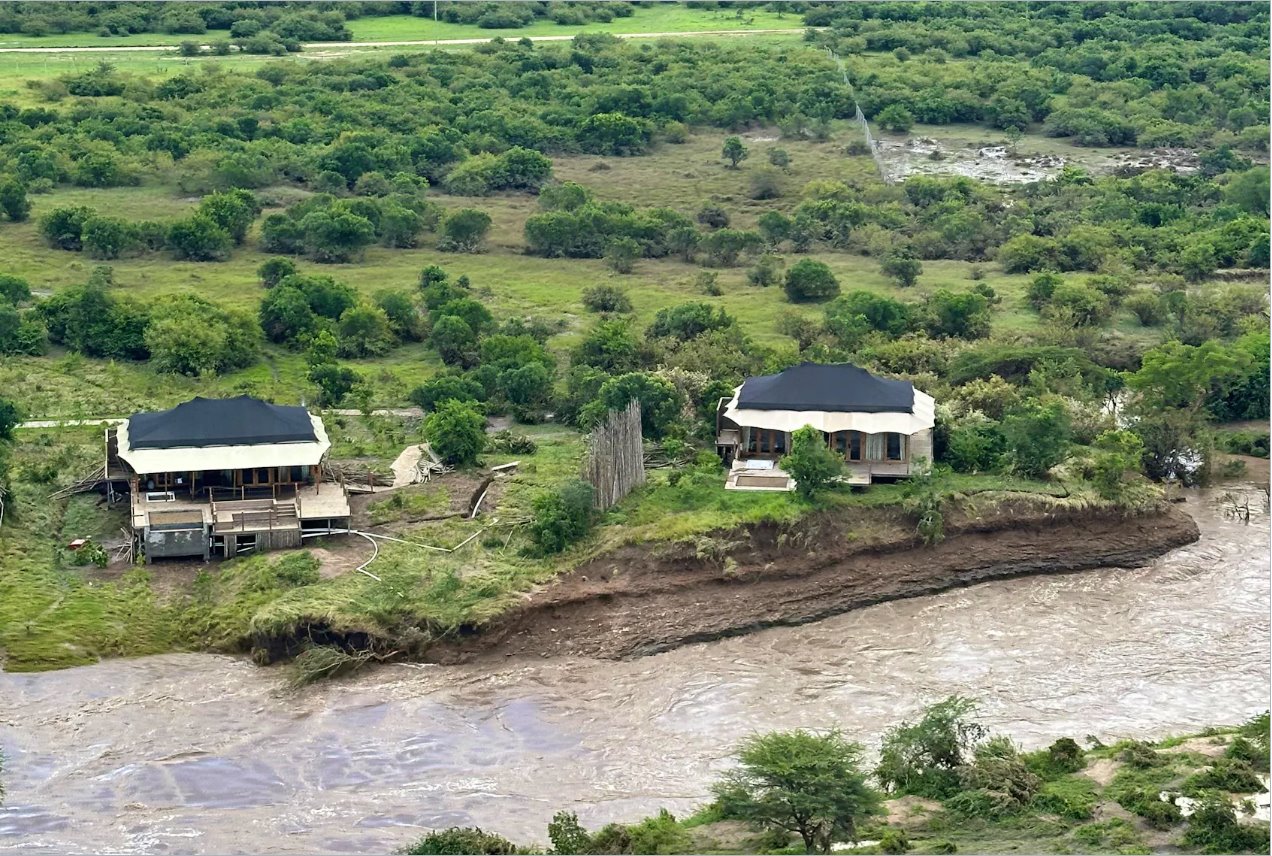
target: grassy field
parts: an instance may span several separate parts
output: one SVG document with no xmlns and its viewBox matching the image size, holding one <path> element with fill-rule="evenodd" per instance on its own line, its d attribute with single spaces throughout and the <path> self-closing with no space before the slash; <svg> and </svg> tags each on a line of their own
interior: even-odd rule
<svg viewBox="0 0 1272 856">
<path fill-rule="evenodd" d="M 514 39 L 523 36 L 569 36 L 579 32 L 637 33 L 691 33 L 715 30 L 736 30 L 802 28 L 802 14 L 763 9 L 714 10 L 690 9 L 678 3 L 659 3 L 648 7 L 638 7 L 630 17 L 578 25 L 561 25 L 546 19 L 523 28 L 487 29 L 472 25 L 433 21 L 431 17 L 403 15 L 359 18 L 348 23 L 354 42 L 377 41 L 406 41 L 439 39 L 502 38 Z M 117 47 L 172 45 L 188 40 L 204 42 L 228 37 L 228 31 L 218 30 L 199 35 L 155 33 L 103 37 L 92 33 L 74 33 L 33 36 L 18 34 L 0 34 L 0 48 Z"/>
<path fill-rule="evenodd" d="M 716 270 L 722 295 L 704 295 L 697 279 L 707 269 L 678 259 L 640 260 L 630 275 L 613 274 L 601 260 L 546 259 L 524 254 L 524 220 L 538 209 L 535 197 L 516 194 L 469 198 L 439 195 L 432 197 L 446 207 L 472 206 L 489 212 L 494 221 L 487 251 L 479 254 L 439 253 L 431 236 L 412 251 L 371 247 L 361 261 L 340 266 L 300 262 L 301 270 L 332 275 L 369 294 L 384 287 L 414 289 L 421 268 L 438 263 L 456 275 L 466 274 L 497 316 L 565 320 L 566 330 L 549 344 L 562 353 L 593 320 L 579 301 L 582 290 L 600 283 L 615 283 L 628 289 L 639 325 L 647 324 L 661 307 L 698 299 L 726 308 L 759 343 L 788 348 L 792 342 L 778 332 L 781 315 L 790 312 L 816 317 L 820 308 L 789 304 L 780 288 L 748 285 L 744 266 Z M 845 145 L 856 137 L 853 127 L 838 127 L 829 141 L 779 140 L 777 130 L 754 130 L 745 136 L 752 155 L 738 170 L 728 169 L 718 155 L 724 133 L 701 131 L 681 145 L 664 144 L 647 157 L 617 159 L 578 155 L 554 157 L 555 176 L 589 186 L 599 198 L 621 200 L 639 206 L 669 206 L 692 216 L 705 203 L 719 204 L 731 213 L 733 226 L 749 229 L 765 210 L 793 211 L 803 186 L 814 179 L 869 180 L 875 167 L 869 157 L 845 155 Z M 242 372 L 211 379 L 157 377 L 144 366 L 76 358 L 10 359 L 0 366 L 0 382 L 29 378 L 28 384 L 8 385 L 32 419 L 116 414 L 134 405 L 167 403 L 196 392 L 248 392 L 294 398 L 305 370 L 298 354 L 271 347 L 264 362 Z M 39 216 L 60 205 L 84 205 L 134 219 L 176 219 L 193 209 L 198 199 L 180 192 L 172 174 L 159 173 L 137 187 L 102 189 L 65 188 L 33 198 L 33 216 L 26 223 L 0 223 L 0 254 L 5 272 L 25 277 L 38 292 L 50 293 L 86 279 L 97 262 L 81 254 L 50 249 L 37 233 Z M 927 260 L 917 286 L 901 290 L 881 273 L 876 259 L 841 251 L 810 254 L 832 267 L 845 291 L 862 288 L 917 301 L 939 288 L 970 288 L 974 271 L 1003 298 L 993 321 L 996 331 L 1036 330 L 1043 322 L 1024 297 L 1028 276 L 1003 274 L 996 265 Z M 233 306 L 254 310 L 263 294 L 254 271 L 265 258 L 253 235 L 226 263 L 175 262 L 165 252 L 111 262 L 120 290 L 144 298 L 188 291 Z M 379 406 L 401 405 L 407 392 L 441 366 L 433 350 L 415 344 L 356 367 L 371 374 Z M 793 163 L 782 177 L 783 197 L 755 202 L 747 196 L 750 178 L 776 146 L 788 151 Z M 1114 321 L 1123 334 L 1146 338 L 1155 336 L 1124 313 Z M 298 191 L 264 189 L 263 198 L 295 199 Z"/>
</svg>

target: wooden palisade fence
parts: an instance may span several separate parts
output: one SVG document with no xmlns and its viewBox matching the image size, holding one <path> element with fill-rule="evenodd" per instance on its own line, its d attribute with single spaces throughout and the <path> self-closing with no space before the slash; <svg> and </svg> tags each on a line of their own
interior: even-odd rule
<svg viewBox="0 0 1272 856">
<path fill-rule="evenodd" d="M 631 400 L 625 409 L 609 411 L 604 422 L 590 432 L 584 466 L 584 479 L 595 488 L 595 505 L 602 510 L 613 506 L 646 480 L 641 432 L 642 427 L 639 401 Z"/>
</svg>

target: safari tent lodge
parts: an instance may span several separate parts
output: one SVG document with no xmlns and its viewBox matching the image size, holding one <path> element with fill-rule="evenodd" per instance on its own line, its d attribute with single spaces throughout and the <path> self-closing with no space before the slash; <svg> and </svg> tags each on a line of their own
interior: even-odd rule
<svg viewBox="0 0 1272 856">
<path fill-rule="evenodd" d="M 821 431 L 828 446 L 845 459 L 848 484 L 867 485 L 878 479 L 893 480 L 911 475 L 916 459 L 931 459 L 935 400 L 906 381 L 877 377 L 852 364 L 819 364 L 806 362 L 776 374 L 747 378 L 731 398 L 721 398 L 717 410 L 717 452 L 730 469 L 726 488 L 741 490 L 792 490 L 795 482 L 777 466 L 790 447 L 791 433 L 809 424 Z"/>
<path fill-rule="evenodd" d="M 231 558 L 243 552 L 300 546 L 303 532 L 347 529 L 350 513 L 346 492 L 342 484 L 323 483 L 323 461 L 331 445 L 321 419 L 299 406 L 280 406 L 246 396 L 227 399 L 196 398 L 165 411 L 136 413 L 107 433 L 106 470 L 110 484 L 126 484 L 130 499 L 131 525 L 136 543 L 149 561 L 171 557 Z"/>
</svg>

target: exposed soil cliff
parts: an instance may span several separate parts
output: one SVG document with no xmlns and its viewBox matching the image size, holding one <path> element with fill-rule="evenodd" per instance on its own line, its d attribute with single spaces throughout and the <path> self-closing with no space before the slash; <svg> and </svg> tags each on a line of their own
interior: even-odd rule
<svg viewBox="0 0 1272 856">
<path fill-rule="evenodd" d="M 915 539 L 910 525 L 890 514 L 823 513 L 788 526 L 766 524 L 725 533 L 690 544 L 630 545 L 600 556 L 526 597 L 523 603 L 473 634 L 432 647 L 427 657 L 442 662 L 475 658 L 529 655 L 622 658 L 651 654 L 689 643 L 755 631 L 764 627 L 804 623 L 887 600 L 917 596 L 997 578 L 1032 574 L 1073 572 L 1099 567 L 1134 567 L 1199 538 L 1197 524 L 1175 506 L 1151 515 L 1129 516 L 1110 511 L 1028 510 L 1008 505 L 972 518 L 946 519 L 946 540 L 930 548 Z"/>
</svg>

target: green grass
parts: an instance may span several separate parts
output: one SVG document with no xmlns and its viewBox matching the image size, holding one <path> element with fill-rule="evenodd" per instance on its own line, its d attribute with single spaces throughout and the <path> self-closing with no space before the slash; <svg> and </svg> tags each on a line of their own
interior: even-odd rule
<svg viewBox="0 0 1272 856">
<path fill-rule="evenodd" d="M 528 27 L 511 29 L 484 29 L 475 25 L 435 22 L 431 18 L 402 15 L 360 18 L 349 22 L 348 26 L 353 35 L 353 42 L 449 39 L 490 39 L 498 37 L 514 39 L 524 36 L 570 36 L 579 32 L 637 33 L 693 33 L 712 30 L 748 31 L 760 29 L 802 28 L 802 15 L 790 12 L 777 12 L 767 9 L 746 9 L 740 17 L 732 11 L 690 9 L 680 4 L 660 3 L 646 8 L 637 8 L 632 16 L 605 23 L 593 22 L 580 25 L 560 25 L 548 20 L 540 20 Z M 20 34 L 3 34 L 0 38 L 0 48 L 123 47 L 175 45 L 183 41 L 207 42 L 229 38 L 229 31 L 216 30 L 201 34 L 146 33 L 123 36 L 102 36 L 86 32 L 32 36 Z"/>
<path fill-rule="evenodd" d="M 676 259 L 640 259 L 631 275 L 614 274 L 599 260 L 544 259 L 524 254 L 523 225 L 538 205 L 532 196 L 509 194 L 478 198 L 434 196 L 445 207 L 474 206 L 491 213 L 494 223 L 487 251 L 479 254 L 439 253 L 432 235 L 412 251 L 371 247 L 360 262 L 326 266 L 300 260 L 301 270 L 334 275 L 367 295 L 385 286 L 413 290 L 422 267 L 439 263 L 455 275 L 467 274 L 497 317 L 537 317 L 566 323 L 566 331 L 549 344 L 560 354 L 595 320 L 580 303 L 583 290 L 599 283 L 617 284 L 629 291 L 637 323 L 643 328 L 661 307 L 698 299 L 727 309 L 760 344 L 790 348 L 792 342 L 778 332 L 781 315 L 789 312 L 817 318 L 820 307 L 788 304 L 781 288 L 748 285 L 744 266 L 717 270 L 721 296 L 704 295 L 696 279 L 706 268 Z M 727 208 L 737 226 L 750 227 L 764 210 L 793 210 L 801 188 L 811 180 L 869 180 L 873 167 L 869 158 L 845 156 L 844 145 L 856 136 L 850 127 L 839 127 L 830 142 L 774 141 L 775 131 L 758 130 L 747 135 L 753 156 L 738 170 L 727 169 L 718 155 L 724 132 L 700 131 L 682 145 L 665 145 L 640 158 L 555 157 L 555 175 L 587 185 L 602 199 L 622 199 L 638 206 L 670 206 L 692 216 L 707 202 Z M 242 392 L 291 399 L 304 387 L 304 364 L 298 353 L 269 347 L 261 364 L 226 377 L 199 379 L 159 377 L 143 366 L 67 358 L 7 360 L 0 368 L 0 379 L 32 417 L 113 416 L 139 406 L 173 403 L 188 395 Z M 196 199 L 179 191 L 171 174 L 161 173 L 137 187 L 102 189 L 65 188 L 35 197 L 31 221 L 0 224 L 0 252 L 4 271 L 27 278 L 37 291 L 47 294 L 84 280 L 97 262 L 80 254 L 50 249 L 38 235 L 38 217 L 59 205 L 84 205 L 136 219 L 176 219 L 193 209 Z M 993 323 L 999 333 L 1039 331 L 1045 324 L 1025 299 L 1028 276 L 1006 275 L 991 263 L 926 260 L 917 286 L 902 290 L 881 274 L 876 259 L 841 251 L 809 254 L 831 266 L 845 291 L 862 288 L 917 302 L 939 288 L 961 290 L 972 286 L 974 268 L 1002 298 Z M 264 259 L 254 235 L 224 263 L 176 262 L 165 252 L 111 262 L 120 290 L 148 300 L 163 294 L 194 293 L 231 306 L 255 310 L 263 293 L 255 271 Z M 422 345 L 409 345 L 377 360 L 351 363 L 371 376 L 377 406 L 402 405 L 410 389 L 441 368 L 434 351 Z M 782 198 L 758 203 L 747 198 L 747 182 L 774 145 L 784 147 L 793 157 Z M 1122 334 L 1150 343 L 1161 335 L 1158 330 L 1140 328 L 1124 312 L 1114 318 Z M 262 190 L 262 196 L 295 197 L 294 189 Z"/>
</svg>

